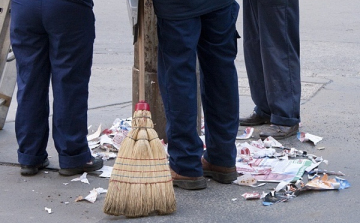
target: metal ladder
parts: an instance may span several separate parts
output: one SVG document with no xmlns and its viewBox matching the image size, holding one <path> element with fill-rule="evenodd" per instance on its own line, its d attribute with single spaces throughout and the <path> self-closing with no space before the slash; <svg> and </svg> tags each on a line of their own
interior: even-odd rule
<svg viewBox="0 0 360 223">
<path fill-rule="evenodd" d="M 3 129 L 10 105 L 15 87 L 16 83 L 16 68 L 15 61 L 11 62 L 7 62 L 8 60 L 8 56 L 10 48 L 10 32 L 9 28 L 10 24 L 10 0 L 0 0 L 0 130 Z"/>
</svg>

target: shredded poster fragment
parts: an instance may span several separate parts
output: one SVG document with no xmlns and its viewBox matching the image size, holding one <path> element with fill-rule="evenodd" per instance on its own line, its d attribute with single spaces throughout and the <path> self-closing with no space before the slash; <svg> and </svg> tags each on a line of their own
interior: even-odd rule
<svg viewBox="0 0 360 223">
<path fill-rule="evenodd" d="M 314 144 L 315 145 L 324 138 L 317 136 L 307 133 L 302 132 L 298 132 L 297 134 L 297 138 L 302 142 L 309 141 L 313 142 Z"/>
<path fill-rule="evenodd" d="M 247 192 L 247 193 L 242 194 L 242 198 L 243 197 L 247 200 L 260 199 L 261 196 L 260 193 L 256 192 L 250 192 L 252 193 Z"/>
<path fill-rule="evenodd" d="M 238 140 L 248 139 L 251 138 L 254 131 L 254 128 L 252 127 L 246 127 L 242 135 L 236 137 L 237 141 Z"/>
</svg>

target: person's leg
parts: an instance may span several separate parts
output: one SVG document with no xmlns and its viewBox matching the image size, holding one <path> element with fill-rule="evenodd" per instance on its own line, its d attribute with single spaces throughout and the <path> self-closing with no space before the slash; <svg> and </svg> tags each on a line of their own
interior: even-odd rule
<svg viewBox="0 0 360 223">
<path fill-rule="evenodd" d="M 18 161 L 22 166 L 35 167 L 29 172 L 20 173 L 27 175 L 32 175 L 37 173 L 38 169 L 48 165 L 46 148 L 47 146 L 49 130 L 48 118 L 49 114 L 49 101 L 48 97 L 50 74 L 50 65 L 48 51 L 48 38 L 46 32 L 42 26 L 41 15 L 38 10 L 40 3 L 37 1 L 17 0 L 12 2 L 11 9 L 11 32 L 10 30 L 12 48 L 16 57 L 17 69 L 17 99 L 18 105 L 16 114 L 15 125 L 16 135 L 19 147 L 18 150 Z"/>
<path fill-rule="evenodd" d="M 202 166 L 200 162 L 203 150 L 203 144 L 198 135 L 196 127 L 197 113 L 197 93 L 196 70 L 196 47 L 200 34 L 200 26 L 201 28 L 200 18 L 196 18 L 184 20 L 167 20 L 159 18 L 157 22 L 159 43 L 158 50 L 158 72 L 159 86 L 164 104 L 167 121 L 166 131 L 168 139 L 168 152 L 170 156 L 170 168 L 182 176 L 191 177 L 199 177 L 203 175 Z"/>
<path fill-rule="evenodd" d="M 298 0 L 259 0 L 258 6 L 259 14 L 258 19 L 259 23 L 261 47 L 261 53 L 265 76 L 265 90 L 267 97 L 267 101 L 271 111 L 271 123 L 278 125 L 289 126 L 299 125 L 300 120 L 300 96 L 301 92 L 300 71 L 300 51 L 299 28 L 299 4 Z"/>
<path fill-rule="evenodd" d="M 220 10 L 201 16 L 202 26 L 202 30 L 198 48 L 198 54 L 201 72 L 201 92 L 205 123 L 206 150 L 204 157 L 212 164 L 225 167 L 233 167 L 235 163 L 236 152 L 235 141 L 238 130 L 239 109 L 238 77 L 234 61 L 237 54 L 237 38 L 238 36 L 235 25 L 239 8 L 239 4 L 236 3 Z"/>
<path fill-rule="evenodd" d="M 243 38 L 244 58 L 250 89 L 252 99 L 255 105 L 254 110 L 256 114 L 244 119 L 241 119 L 240 124 L 245 125 L 256 125 L 266 123 L 270 121 L 271 112 L 267 102 L 268 101 L 266 91 L 264 75 L 263 60 L 261 53 L 260 31 L 259 22 L 259 14 L 258 5 L 260 4 L 258 0 L 243 0 Z"/>
<path fill-rule="evenodd" d="M 299 28 L 299 4 L 298 0 L 290 0 L 272 1 L 259 0 L 259 16 L 259 21 L 261 33 L 261 40 L 263 61 L 265 77 L 267 98 L 271 113 L 271 125 L 263 130 L 259 135 L 263 139 L 271 136 L 276 139 L 282 139 L 296 134 L 299 128 L 300 116 L 300 96 L 301 92 L 300 71 L 300 51 Z"/>
<path fill-rule="evenodd" d="M 84 5 L 66 1 L 49 0 L 43 2 L 43 8 L 44 26 L 49 34 L 51 67 L 52 71 L 52 83 L 54 99 L 53 107 L 54 112 L 53 117 L 53 137 L 56 148 L 59 154 L 59 160 L 60 168 L 63 169 L 82 167 L 91 160 L 91 156 L 86 137 L 88 132 L 87 129 L 88 85 L 91 72 L 94 37 L 95 39 L 94 15 L 92 9 Z"/>
</svg>

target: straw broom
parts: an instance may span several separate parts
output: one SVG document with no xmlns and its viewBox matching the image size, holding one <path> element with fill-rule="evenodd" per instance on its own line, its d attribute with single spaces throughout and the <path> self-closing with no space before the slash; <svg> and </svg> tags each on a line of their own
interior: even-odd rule
<svg viewBox="0 0 360 223">
<path fill-rule="evenodd" d="M 132 121 L 132 129 L 122 143 L 115 162 L 111 176 L 103 210 L 106 214 L 115 215 L 124 215 L 128 217 L 136 217 L 147 216 L 151 214 L 170 214 L 176 210 L 176 203 L 172 180 L 166 153 L 163 146 L 156 132 L 153 127 L 149 105 L 144 101 L 145 97 L 145 92 L 144 76 L 145 72 L 144 65 L 144 37 L 143 26 L 144 2 L 139 0 L 139 33 L 138 37 L 139 55 L 139 102 L 136 106 Z"/>
</svg>

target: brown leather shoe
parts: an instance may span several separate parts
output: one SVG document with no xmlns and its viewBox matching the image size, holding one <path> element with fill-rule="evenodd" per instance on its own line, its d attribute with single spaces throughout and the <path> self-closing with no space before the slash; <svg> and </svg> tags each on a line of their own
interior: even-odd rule
<svg viewBox="0 0 360 223">
<path fill-rule="evenodd" d="M 240 122 L 240 126 L 253 126 L 265 124 L 270 123 L 270 119 L 268 118 L 263 117 L 259 116 L 255 111 L 248 117 L 244 118 L 240 118 L 239 120 Z"/>
<path fill-rule="evenodd" d="M 189 177 L 183 176 L 178 174 L 170 168 L 171 175 L 173 180 L 173 186 L 176 186 L 183 189 L 190 190 L 197 190 L 204 189 L 207 187 L 207 183 L 205 178 L 201 176 L 202 177 Z"/>
<path fill-rule="evenodd" d="M 221 183 L 225 184 L 229 184 L 233 182 L 233 181 L 237 179 L 238 175 L 237 171 L 235 166 L 230 168 L 226 167 L 216 166 L 208 162 L 202 157 L 201 161 L 202 163 L 204 176 L 206 177 L 210 177 L 214 180 Z"/>
<path fill-rule="evenodd" d="M 299 128 L 299 124 L 297 124 L 293 126 L 285 126 L 275 125 L 273 124 L 269 126 L 261 132 L 259 134 L 260 138 L 263 140 L 270 136 L 271 136 L 275 139 L 283 139 L 293 135 L 297 134 Z"/>
</svg>

